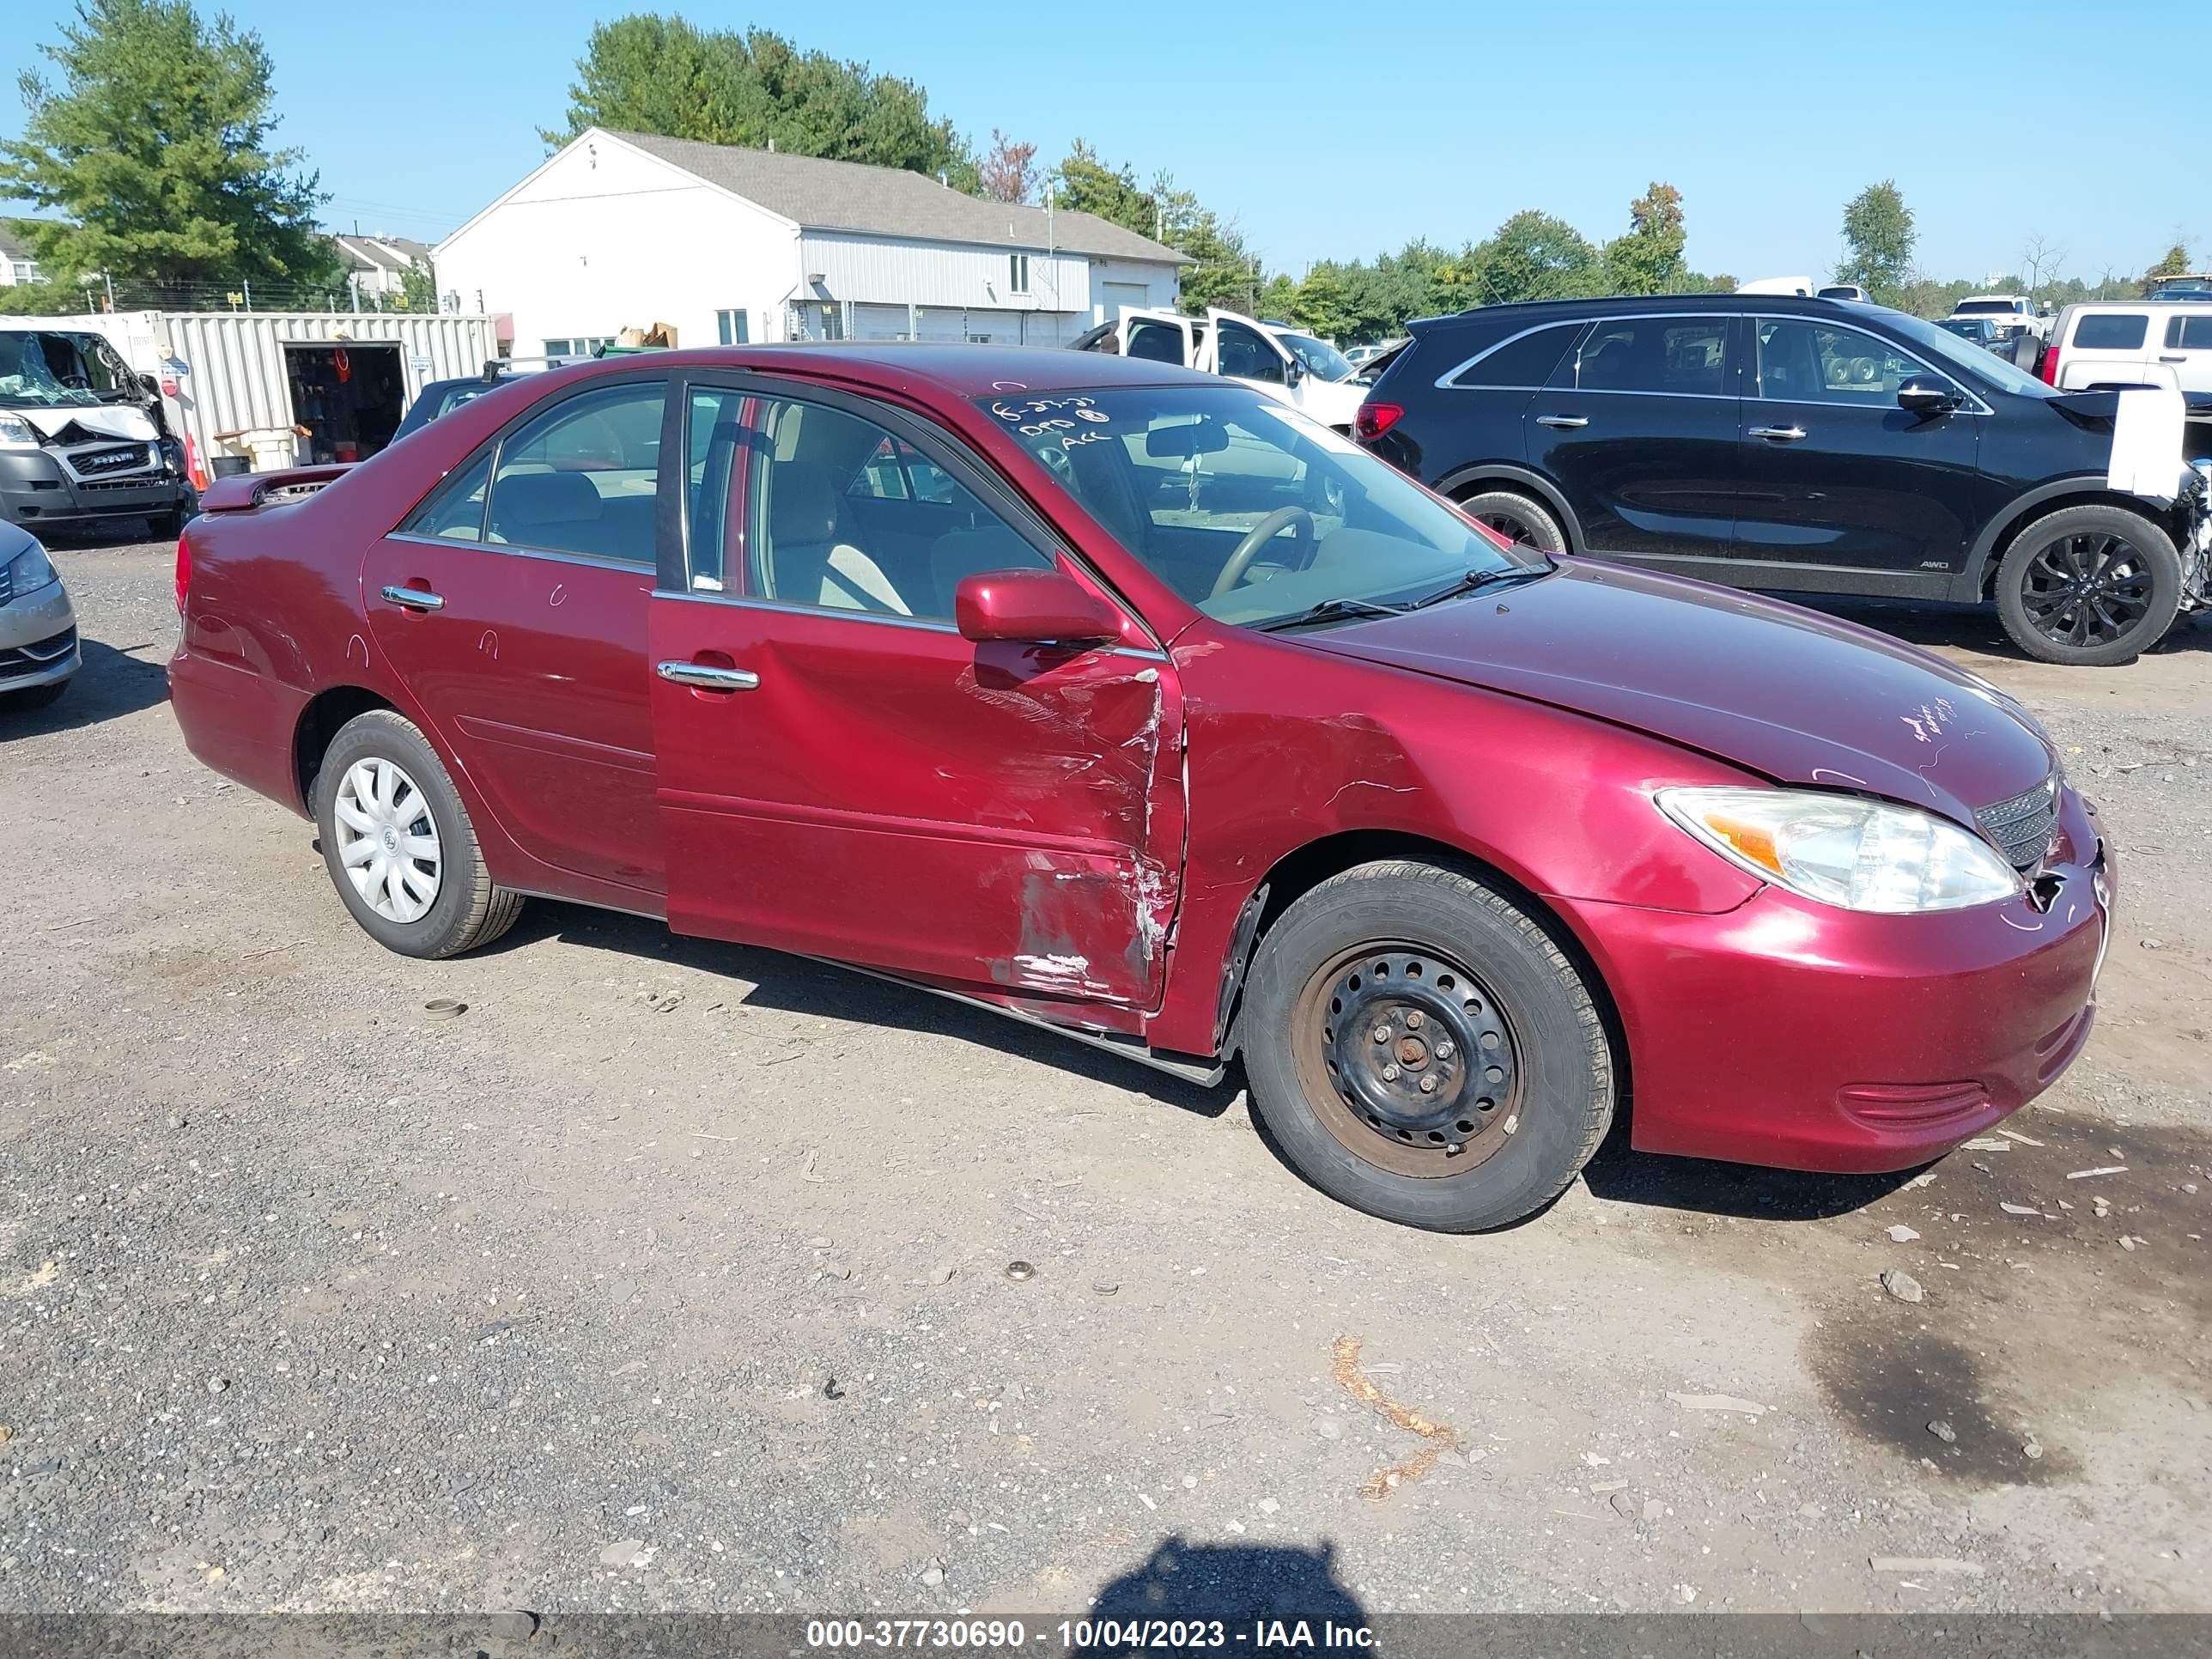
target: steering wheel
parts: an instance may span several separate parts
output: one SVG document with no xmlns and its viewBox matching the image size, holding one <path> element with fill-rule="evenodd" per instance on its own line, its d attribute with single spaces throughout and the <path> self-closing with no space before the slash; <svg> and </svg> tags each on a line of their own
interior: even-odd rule
<svg viewBox="0 0 2212 1659">
<path fill-rule="evenodd" d="M 1213 583 L 1208 597 L 1220 597 L 1237 586 L 1248 573 L 1262 547 L 1287 526 L 1298 525 L 1297 539 L 1304 544 L 1304 556 L 1298 561 L 1299 568 L 1311 561 L 1317 545 L 1316 528 L 1312 515 L 1304 507 L 1293 505 L 1277 508 L 1253 526 L 1240 541 Z"/>
</svg>

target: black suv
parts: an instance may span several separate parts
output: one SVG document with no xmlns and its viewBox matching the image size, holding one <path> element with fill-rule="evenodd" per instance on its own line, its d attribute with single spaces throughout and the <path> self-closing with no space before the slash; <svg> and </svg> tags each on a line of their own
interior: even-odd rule
<svg viewBox="0 0 2212 1659">
<path fill-rule="evenodd" d="M 1903 313 L 1854 302 L 1746 295 L 1516 303 L 1415 322 L 1358 412 L 1360 441 L 1503 532 L 1552 551 L 1583 553 L 1749 588 L 1996 603 L 2007 633 L 2030 655 L 2054 663 L 2100 665 L 2127 661 L 2207 599 L 2207 470 L 2181 476 L 2179 500 L 2164 504 L 2109 489 L 2116 394 L 2059 392 L 2000 357 Z"/>
</svg>

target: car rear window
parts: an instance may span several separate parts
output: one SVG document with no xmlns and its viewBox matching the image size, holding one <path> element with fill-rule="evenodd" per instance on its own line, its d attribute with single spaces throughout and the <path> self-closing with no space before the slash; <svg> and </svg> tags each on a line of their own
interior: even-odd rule
<svg viewBox="0 0 2212 1659">
<path fill-rule="evenodd" d="M 2164 343 L 2170 349 L 2212 349 L 2212 314 L 2175 316 L 2169 321 Z"/>
<path fill-rule="evenodd" d="M 1506 340 L 1477 357 L 1451 380 L 1455 386 L 1534 389 L 1545 385 L 1585 324 L 1579 321 L 1539 329 Z"/>
<path fill-rule="evenodd" d="M 2093 313 L 2081 317 L 2075 326 L 2072 344 L 2079 349 L 2124 350 L 2142 349 L 2147 337 L 2148 318 L 2143 313 Z"/>
</svg>

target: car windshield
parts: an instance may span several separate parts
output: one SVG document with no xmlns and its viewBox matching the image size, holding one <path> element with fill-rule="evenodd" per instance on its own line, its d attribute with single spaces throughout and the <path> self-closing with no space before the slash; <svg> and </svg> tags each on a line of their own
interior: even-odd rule
<svg viewBox="0 0 2212 1659">
<path fill-rule="evenodd" d="M 1293 618 L 1334 601 L 1366 608 L 1430 598 L 1468 577 L 1547 570 L 1541 554 L 1510 556 L 1450 507 L 1391 467 L 1308 416 L 1243 387 L 1170 386 L 1000 394 L 976 400 L 1101 526 L 1162 580 L 1211 617 L 1258 627 Z"/>
<path fill-rule="evenodd" d="M 1899 312 L 1885 315 L 1883 321 L 1904 337 L 1971 379 L 1994 385 L 1999 390 L 2016 395 L 2047 398 L 2056 394 L 2051 386 L 2004 358 L 1927 321 Z"/>
<path fill-rule="evenodd" d="M 0 406 L 28 407 L 95 406 L 103 401 L 89 384 L 66 386 L 51 366 L 42 337 L 33 331 L 0 331 Z"/>
<path fill-rule="evenodd" d="M 1293 353 L 1314 376 L 1326 381 L 1340 381 L 1349 379 L 1354 372 L 1354 365 L 1332 345 L 1316 337 L 1288 331 L 1277 331 L 1276 339 Z"/>
</svg>

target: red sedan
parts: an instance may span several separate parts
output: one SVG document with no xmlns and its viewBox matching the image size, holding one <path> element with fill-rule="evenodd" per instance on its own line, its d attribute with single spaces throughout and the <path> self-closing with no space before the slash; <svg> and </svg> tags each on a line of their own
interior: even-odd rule
<svg viewBox="0 0 2212 1659">
<path fill-rule="evenodd" d="M 890 346 L 686 351 L 607 361 L 501 385 L 362 466 L 218 482 L 179 546 L 173 702 L 191 749 L 210 766 L 315 819 L 335 889 L 363 928 L 395 951 L 442 958 L 494 939 L 535 894 L 665 918 L 672 928 L 857 964 L 1208 1079 L 1241 1054 L 1254 1102 L 1288 1159 L 1325 1191 L 1379 1215 L 1431 1228 L 1475 1231 L 1529 1214 L 1566 1187 L 1622 1111 L 1637 1147 L 1807 1170 L 1906 1168 L 1985 1128 L 2048 1085 L 2086 1042 L 2113 876 L 2099 825 L 2030 715 L 1975 677 L 1874 634 L 1741 593 L 1507 546 L 1333 432 L 1244 387 L 1149 362 L 1055 351 Z"/>
</svg>

